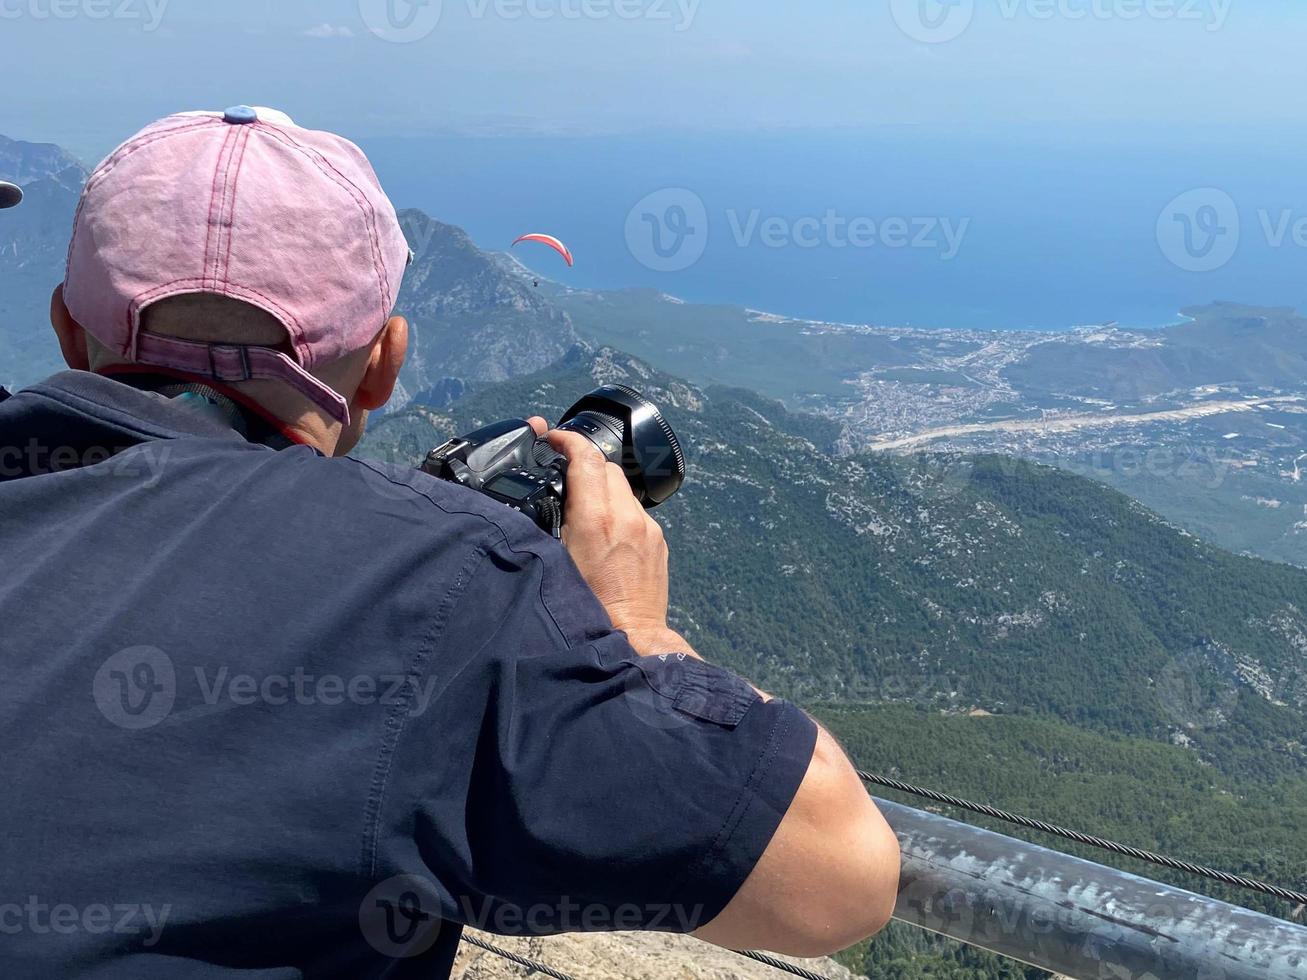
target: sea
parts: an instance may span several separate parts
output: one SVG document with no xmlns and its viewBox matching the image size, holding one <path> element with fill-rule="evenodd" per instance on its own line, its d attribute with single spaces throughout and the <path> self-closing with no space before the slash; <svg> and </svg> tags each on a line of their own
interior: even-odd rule
<svg viewBox="0 0 1307 980">
<path fill-rule="evenodd" d="M 1106 323 L 1145 329 L 1175 323 L 1182 308 L 1216 301 L 1307 307 L 1307 134 L 1291 127 L 1033 125 L 1000 128 L 894 126 L 875 129 L 597 135 L 428 135 L 361 140 L 395 202 L 465 228 L 481 248 L 503 250 L 524 233 L 554 234 L 573 250 L 574 269 L 542 244 L 519 245 L 517 256 L 542 275 L 580 289 L 649 287 L 691 302 L 731 304 L 809 320 L 894 326 L 1053 330 Z"/>
</svg>

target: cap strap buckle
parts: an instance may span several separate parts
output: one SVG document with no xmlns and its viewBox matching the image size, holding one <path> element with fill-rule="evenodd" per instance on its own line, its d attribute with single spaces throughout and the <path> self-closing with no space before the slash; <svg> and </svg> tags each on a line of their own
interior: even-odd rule
<svg viewBox="0 0 1307 980">
<path fill-rule="evenodd" d="M 236 383 L 253 380 L 272 380 L 286 382 L 343 425 L 349 426 L 350 418 L 348 403 L 343 397 L 280 351 L 268 347 L 215 344 L 189 341 L 139 330 L 136 337 L 135 362 L 169 369 L 221 382 Z"/>
</svg>

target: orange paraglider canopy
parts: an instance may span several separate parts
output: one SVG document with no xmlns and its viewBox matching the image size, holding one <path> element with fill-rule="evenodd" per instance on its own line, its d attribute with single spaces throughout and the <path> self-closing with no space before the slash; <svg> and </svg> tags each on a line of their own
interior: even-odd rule
<svg viewBox="0 0 1307 980">
<path fill-rule="evenodd" d="M 532 233 L 521 236 L 513 244 L 513 248 L 524 242 L 534 242 L 546 245 L 558 252 L 566 260 L 568 267 L 574 267 L 574 259 L 572 253 L 564 243 L 554 236 L 536 233 Z"/>
</svg>

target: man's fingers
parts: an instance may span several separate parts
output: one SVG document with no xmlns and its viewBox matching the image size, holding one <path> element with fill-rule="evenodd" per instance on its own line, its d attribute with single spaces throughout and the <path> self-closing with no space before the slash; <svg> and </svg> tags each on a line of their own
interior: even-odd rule
<svg viewBox="0 0 1307 980">
<path fill-rule="evenodd" d="M 623 533 L 634 534 L 643 534 L 654 529 L 648 525 L 656 525 L 652 518 L 638 500 L 623 469 L 619 465 L 608 463 L 606 470 L 609 497 L 617 526 Z"/>
<path fill-rule="evenodd" d="M 608 508 L 607 460 L 591 441 L 580 434 L 562 430 L 551 430 L 547 436 L 550 445 L 568 459 L 566 512 L 565 517 L 568 522 L 589 520 Z"/>
<path fill-rule="evenodd" d="M 547 433 L 548 440 L 555 450 L 566 456 L 570 464 L 575 464 L 587 468 L 593 467 L 597 472 L 607 461 L 595 444 L 585 437 L 569 430 L 555 429 Z"/>
<path fill-rule="evenodd" d="M 533 416 L 527 420 L 537 436 L 544 436 L 549 430 L 549 424 L 546 419 L 538 416 Z"/>
</svg>

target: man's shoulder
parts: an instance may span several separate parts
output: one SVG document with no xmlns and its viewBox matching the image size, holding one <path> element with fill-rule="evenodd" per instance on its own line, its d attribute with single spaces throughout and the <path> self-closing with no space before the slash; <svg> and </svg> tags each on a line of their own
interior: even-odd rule
<svg viewBox="0 0 1307 980">
<path fill-rule="evenodd" d="M 468 569 L 479 581 L 469 601 L 485 606 L 492 592 L 501 598 L 530 596 L 570 640 L 608 628 L 607 617 L 562 545 L 521 514 L 472 490 L 435 478 L 415 468 L 356 457 L 329 458 L 301 447 L 279 451 L 244 452 L 229 446 L 190 476 L 208 495 L 217 481 L 239 486 L 250 521 L 279 541 L 284 530 L 311 529 L 315 551 L 342 565 L 368 567 L 376 574 L 392 566 L 414 581 L 442 581 L 459 569 Z"/>
<path fill-rule="evenodd" d="M 467 531 L 480 530 L 487 536 L 490 546 L 502 545 L 508 552 L 525 552 L 539 557 L 552 556 L 562 548 L 529 519 L 508 507 L 471 490 L 433 477 L 414 467 L 383 462 L 356 456 L 334 459 L 319 458 L 306 477 L 338 506 L 359 520 L 406 521 L 425 516 L 441 526 L 455 525 Z"/>
<path fill-rule="evenodd" d="M 459 536 L 488 557 L 487 573 L 503 587 L 530 592 L 562 634 L 573 643 L 611 630 L 608 617 L 561 543 L 540 530 L 534 522 L 506 506 L 469 489 L 433 477 L 414 468 L 352 457 L 321 461 L 323 468 L 332 470 L 337 491 L 351 511 L 367 511 L 378 520 L 397 520 L 400 533 L 420 525 L 427 534 Z"/>
</svg>

